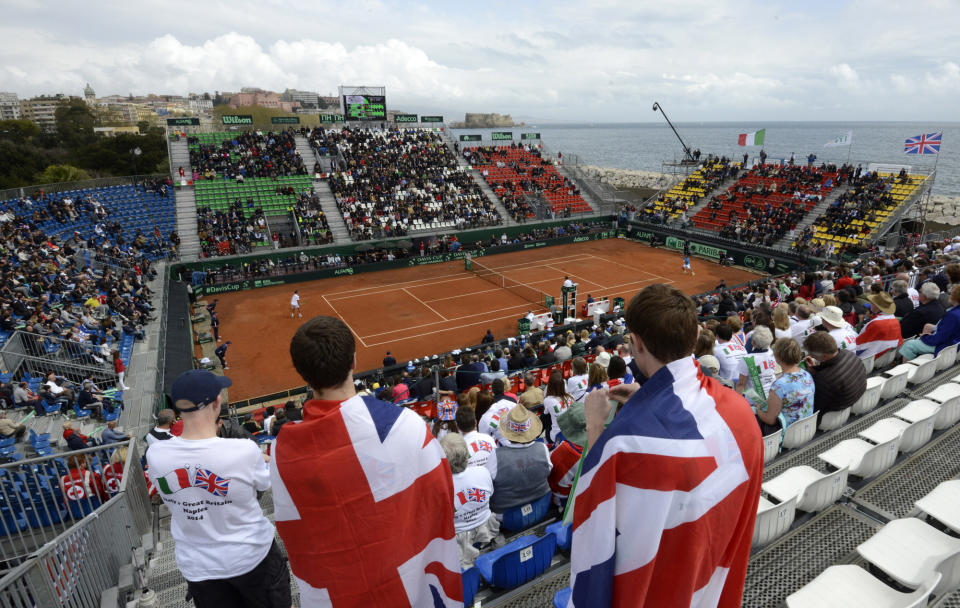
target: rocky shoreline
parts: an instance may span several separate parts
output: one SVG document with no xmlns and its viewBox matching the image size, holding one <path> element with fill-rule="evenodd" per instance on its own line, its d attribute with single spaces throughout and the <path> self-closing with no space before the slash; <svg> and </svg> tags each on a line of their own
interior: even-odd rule
<svg viewBox="0 0 960 608">
<path fill-rule="evenodd" d="M 596 180 L 618 188 L 635 189 L 647 189 L 658 190 L 664 188 L 669 188 L 680 181 L 680 176 L 656 172 L 637 170 L 631 170 L 585 165 L 580 167 L 587 175 Z"/>
<path fill-rule="evenodd" d="M 960 197 L 944 195 L 932 195 L 926 208 L 926 221 L 955 226 L 960 225 Z"/>
</svg>

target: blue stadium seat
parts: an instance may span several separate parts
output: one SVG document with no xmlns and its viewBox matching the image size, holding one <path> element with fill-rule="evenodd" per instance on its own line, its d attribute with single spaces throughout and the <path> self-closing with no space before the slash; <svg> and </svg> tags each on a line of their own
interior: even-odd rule
<svg viewBox="0 0 960 608">
<path fill-rule="evenodd" d="M 481 577 L 479 569 L 474 566 L 462 572 L 462 581 L 464 596 L 464 606 L 468 607 L 473 605 L 473 600 L 479 588 Z"/>
<path fill-rule="evenodd" d="M 554 608 L 567 608 L 572 592 L 572 590 L 569 586 L 558 591 L 555 595 L 553 599 L 553 604 Z"/>
<path fill-rule="evenodd" d="M 91 410 L 85 408 L 81 408 L 78 404 L 74 404 L 73 409 L 77 416 L 77 420 L 89 419 L 91 415 Z"/>
<path fill-rule="evenodd" d="M 517 587 L 541 575 L 549 566 L 556 549 L 556 537 L 552 534 L 546 534 L 542 537 L 531 535 L 521 537 L 504 546 L 479 556 L 476 560 L 476 567 L 488 583 L 496 587 L 507 589 Z"/>
<path fill-rule="evenodd" d="M 546 532 L 554 534 L 557 539 L 557 546 L 560 551 L 569 551 L 572 540 L 572 524 L 565 525 L 561 522 L 555 522 L 546 526 Z"/>
<path fill-rule="evenodd" d="M 61 411 L 60 405 L 56 403 L 51 404 L 47 401 L 44 398 L 41 403 L 45 415 L 55 415 L 60 413 Z"/>
<path fill-rule="evenodd" d="M 543 520 L 550 508 L 552 494 L 548 492 L 538 499 L 530 503 L 513 507 L 504 511 L 501 527 L 511 531 L 522 531 Z"/>
</svg>

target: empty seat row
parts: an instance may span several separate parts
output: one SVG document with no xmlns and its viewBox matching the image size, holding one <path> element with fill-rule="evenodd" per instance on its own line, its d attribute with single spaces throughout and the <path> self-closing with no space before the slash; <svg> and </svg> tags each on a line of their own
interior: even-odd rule
<svg viewBox="0 0 960 608">
<path fill-rule="evenodd" d="M 960 538 L 940 531 L 937 526 L 945 527 L 956 534 L 960 532 L 960 480 L 955 479 L 942 483 L 926 496 L 915 503 L 920 513 L 935 520 L 936 525 L 911 517 L 890 521 L 869 539 L 857 547 L 858 555 L 870 565 L 871 572 L 856 565 L 832 565 L 809 583 L 786 598 L 786 605 L 791 608 L 850 608 L 865 607 L 909 608 L 925 606 L 930 595 L 939 596 L 957 589 L 960 584 Z M 901 592 L 889 583 L 908 590 Z"/>
</svg>

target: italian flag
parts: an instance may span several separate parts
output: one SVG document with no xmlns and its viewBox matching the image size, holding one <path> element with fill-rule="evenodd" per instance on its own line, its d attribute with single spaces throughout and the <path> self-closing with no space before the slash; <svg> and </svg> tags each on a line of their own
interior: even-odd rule
<svg viewBox="0 0 960 608">
<path fill-rule="evenodd" d="M 161 477 L 157 477 L 156 484 L 162 494 L 170 495 L 186 488 L 192 487 L 192 483 L 190 479 L 189 471 L 185 468 L 181 468 L 173 471 Z"/>
<path fill-rule="evenodd" d="M 742 133 L 738 135 L 738 146 L 763 146 L 765 135 L 765 128 L 758 131 L 750 133 Z"/>
</svg>

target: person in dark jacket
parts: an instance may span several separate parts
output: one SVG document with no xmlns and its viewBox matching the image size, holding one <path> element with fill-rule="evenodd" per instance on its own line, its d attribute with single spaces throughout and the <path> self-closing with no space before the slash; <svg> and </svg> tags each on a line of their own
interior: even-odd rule
<svg viewBox="0 0 960 608">
<path fill-rule="evenodd" d="M 737 307 L 736 303 L 729 292 L 723 292 L 718 308 L 718 315 L 724 317 L 737 313 Z"/>
<path fill-rule="evenodd" d="M 479 356 L 475 354 L 471 356 L 467 355 L 464 356 L 464 362 L 456 373 L 456 381 L 458 392 L 462 392 L 475 385 L 480 383 L 480 375 L 484 370 L 484 366 L 479 360 Z"/>
<path fill-rule="evenodd" d="M 906 339 L 920 334 L 926 324 L 935 324 L 944 316 L 945 311 L 939 302 L 940 288 L 931 281 L 921 285 L 919 292 L 920 305 L 904 317 L 901 321 L 901 335 Z"/>
<path fill-rule="evenodd" d="M 803 344 L 804 349 L 808 354 L 806 361 L 807 370 L 812 374 L 815 386 L 814 401 L 814 410 L 822 412 L 839 411 L 851 406 L 862 396 L 866 389 L 866 372 L 862 363 L 852 350 L 839 350 L 836 341 L 828 332 L 818 331 L 806 337 Z"/>
<path fill-rule="evenodd" d="M 224 408 L 219 416 L 217 426 L 218 427 L 217 436 L 223 438 L 235 438 L 248 439 L 255 441 L 252 434 L 248 431 L 240 424 L 230 418 L 228 413 Z M 277 428 L 275 420 L 272 432 Z M 278 410 L 277 415 L 284 410 Z"/>
<path fill-rule="evenodd" d="M 898 319 L 902 319 L 914 311 L 913 303 L 908 292 L 908 283 L 903 280 L 895 280 L 890 287 L 895 305 L 895 315 Z"/>
<path fill-rule="evenodd" d="M 508 371 L 511 372 L 523 369 L 524 367 L 524 361 L 520 351 L 517 347 L 512 347 L 510 353 L 511 351 L 511 356 L 508 362 Z"/>
</svg>

